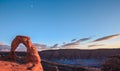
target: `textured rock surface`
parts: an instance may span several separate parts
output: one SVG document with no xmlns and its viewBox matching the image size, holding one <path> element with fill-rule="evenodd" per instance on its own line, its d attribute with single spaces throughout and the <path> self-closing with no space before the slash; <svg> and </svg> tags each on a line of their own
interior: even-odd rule
<svg viewBox="0 0 120 71">
<path fill-rule="evenodd" d="M 101 69 L 103 70 L 101 71 L 120 71 L 120 55 L 116 55 L 118 56 L 113 56 L 107 59 L 104 63 Z"/>
</svg>

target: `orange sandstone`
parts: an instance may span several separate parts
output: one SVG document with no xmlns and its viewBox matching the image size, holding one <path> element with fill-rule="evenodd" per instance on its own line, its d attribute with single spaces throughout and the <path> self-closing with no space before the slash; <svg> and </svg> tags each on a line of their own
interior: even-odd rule
<svg viewBox="0 0 120 71">
<path fill-rule="evenodd" d="M 30 40 L 30 37 L 26 36 L 16 36 L 13 40 L 11 44 L 10 58 L 14 60 L 16 60 L 17 57 L 15 53 L 15 49 L 17 48 L 20 43 L 22 43 L 24 46 L 25 44 L 25 46 L 27 49 L 26 64 L 27 62 L 28 64 L 31 63 L 34 64 L 32 66 L 27 69 L 29 69 L 33 71 L 43 71 L 42 65 L 41 64 L 41 60 L 37 50 Z"/>
</svg>

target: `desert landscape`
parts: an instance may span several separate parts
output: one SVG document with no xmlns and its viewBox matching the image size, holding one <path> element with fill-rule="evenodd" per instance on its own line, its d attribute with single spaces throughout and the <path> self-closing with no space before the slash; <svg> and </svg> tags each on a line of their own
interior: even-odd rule
<svg viewBox="0 0 120 71">
<path fill-rule="evenodd" d="M 120 71 L 120 0 L 0 0 L 0 71 Z"/>
<path fill-rule="evenodd" d="M 120 58 L 119 53 L 120 55 L 120 49 L 106 49 L 90 50 L 86 50 L 70 49 L 66 49 L 62 50 L 47 50 L 39 52 L 40 56 L 41 56 L 42 62 L 41 61 L 44 71 L 120 71 L 119 64 L 120 66 Z M 17 52 L 15 53 L 19 56 L 16 62 L 14 62 L 7 58 L 9 56 L 9 52 L 0 52 L 0 65 L 1 63 L 0 69 L 4 69 L 0 71 L 22 71 L 20 70 L 25 71 L 33 71 L 26 68 L 32 64 L 25 65 L 27 64 L 23 64 L 26 62 L 25 61 L 24 59 L 26 55 L 26 52 Z M 108 62 L 108 60 L 110 60 L 111 58 L 111 61 Z M 117 58 L 117 62 L 116 60 Z M 107 64 L 109 65 L 106 65 Z"/>
<path fill-rule="evenodd" d="M 72 47 L 75 45 L 79 45 L 80 44 L 75 44 L 79 42 L 77 41 L 70 43 L 65 44 L 60 46 L 56 46 L 56 44 L 49 48 L 44 45 L 38 44 L 33 44 L 29 36 L 17 35 L 13 40 L 12 39 L 11 46 L 3 45 L 2 43 L 0 46 L 0 71 L 36 71 L 120 71 L 120 50 L 119 48 L 111 49 L 63 49 L 63 46 L 66 48 L 67 45 L 67 48 Z M 115 35 L 111 35 L 113 36 L 108 36 L 100 38 L 94 41 L 96 41 L 111 38 L 117 36 Z M 21 46 L 23 50 L 23 51 L 20 50 Z M 37 48 L 40 48 L 41 51 L 37 51 L 40 50 Z M 61 48 L 62 46 L 62 49 L 59 48 Z M 17 48 L 17 52 L 16 50 Z"/>
</svg>

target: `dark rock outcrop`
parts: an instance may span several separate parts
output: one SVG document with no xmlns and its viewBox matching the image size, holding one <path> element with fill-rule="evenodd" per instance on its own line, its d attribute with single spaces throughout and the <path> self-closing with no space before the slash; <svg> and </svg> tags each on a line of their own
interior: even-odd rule
<svg viewBox="0 0 120 71">
<path fill-rule="evenodd" d="M 104 63 L 101 69 L 103 71 L 120 71 L 120 55 L 116 55 L 118 56 L 113 56 L 107 59 Z"/>
</svg>

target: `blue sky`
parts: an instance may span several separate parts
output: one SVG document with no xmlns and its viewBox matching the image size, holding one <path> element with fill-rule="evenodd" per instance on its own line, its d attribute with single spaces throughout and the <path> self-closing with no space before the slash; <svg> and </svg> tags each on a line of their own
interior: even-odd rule
<svg viewBox="0 0 120 71">
<path fill-rule="evenodd" d="M 95 38 L 104 36 L 109 35 L 116 34 L 120 33 L 120 0 L 0 0 L 0 42 L 2 42 L 6 44 L 10 44 L 13 38 L 17 35 L 25 35 L 30 36 L 32 41 L 35 42 L 42 43 L 50 45 L 57 43 L 61 43 L 65 41 L 67 42 L 74 38 L 79 39 L 81 38 L 93 36 Z"/>
</svg>

